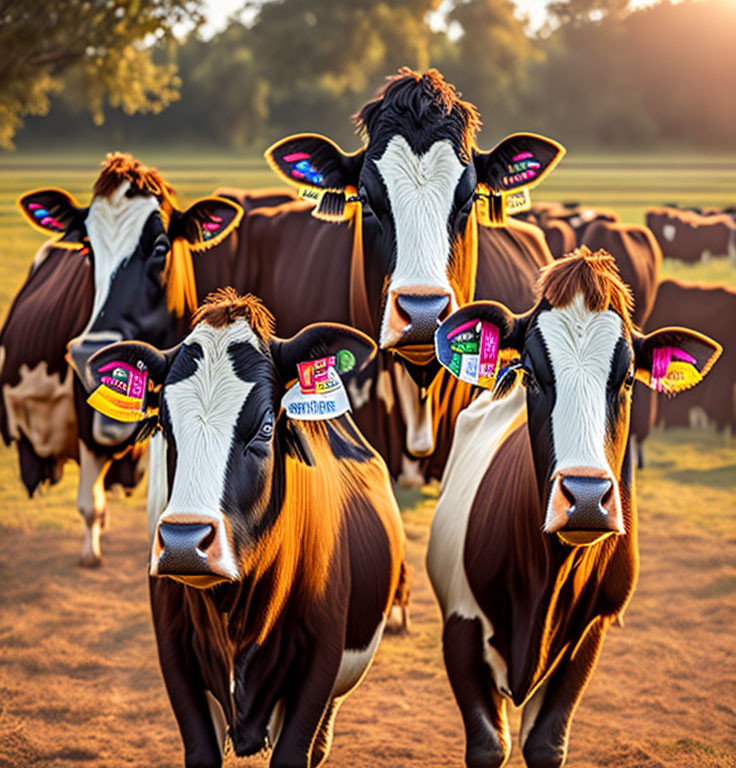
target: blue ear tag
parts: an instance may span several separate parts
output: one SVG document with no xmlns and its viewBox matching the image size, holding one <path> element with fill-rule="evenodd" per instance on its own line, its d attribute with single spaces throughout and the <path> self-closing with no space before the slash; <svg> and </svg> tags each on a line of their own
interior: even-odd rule
<svg viewBox="0 0 736 768">
<path fill-rule="evenodd" d="M 335 418 L 350 411 L 350 403 L 336 367 L 337 361 L 335 355 L 297 364 L 300 380 L 288 390 L 282 399 L 282 406 L 286 411 L 288 417 L 298 420 L 307 420 L 314 421 Z"/>
</svg>

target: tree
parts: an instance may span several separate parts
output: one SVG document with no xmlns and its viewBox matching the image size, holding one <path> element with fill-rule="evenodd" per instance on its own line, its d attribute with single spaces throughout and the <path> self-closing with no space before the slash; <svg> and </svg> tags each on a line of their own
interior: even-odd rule
<svg viewBox="0 0 736 768">
<path fill-rule="evenodd" d="M 50 94 L 63 89 L 67 74 L 74 72 L 81 76 L 88 106 L 97 124 L 103 122 L 105 101 L 129 114 L 140 112 L 159 112 L 178 97 L 179 82 L 172 56 L 173 50 L 165 45 L 174 41 L 173 28 L 179 24 L 200 25 L 202 0 L 57 0 L 53 3 L 24 0 L 0 0 L 0 145 L 9 149 L 25 115 L 48 113 Z"/>
</svg>

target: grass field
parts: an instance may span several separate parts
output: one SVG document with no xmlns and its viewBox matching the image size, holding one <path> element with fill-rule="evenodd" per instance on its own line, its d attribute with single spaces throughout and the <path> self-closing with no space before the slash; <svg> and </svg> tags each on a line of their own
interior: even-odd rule
<svg viewBox="0 0 736 768">
<path fill-rule="evenodd" d="M 147 606 L 145 578 L 146 542 L 143 487 L 127 498 L 112 496 L 112 527 L 103 540 L 104 568 L 91 574 L 75 566 L 83 531 L 75 506 L 77 467 L 68 465 L 63 482 L 28 501 L 19 480 L 15 450 L 0 447 L 0 530 L 5 541 L 0 570 L 0 768 L 21 766 L 62 767 L 172 766 L 179 763 L 179 739 L 159 676 Z M 649 465 L 637 475 L 642 572 L 638 591 L 627 614 L 626 629 L 610 631 L 599 666 L 573 725 L 570 765 L 579 768 L 733 768 L 736 764 L 736 665 L 732 647 L 736 609 L 736 443 L 712 431 L 655 431 L 645 445 Z M 328 766 L 419 766 L 460 765 L 463 747 L 461 725 L 442 667 L 438 615 L 422 565 L 437 490 L 429 486 L 422 491 L 398 491 L 407 531 L 409 561 L 416 579 L 411 599 L 415 631 L 407 638 L 387 638 L 366 681 L 348 701 L 338 719 L 335 750 Z M 534 198 L 614 207 L 627 221 L 642 223 L 644 208 L 666 202 L 723 205 L 736 203 L 736 157 L 569 156 Z M 24 224 L 14 204 L 21 192 L 46 185 L 66 188 L 86 205 L 100 155 L 78 153 L 63 157 L 21 154 L 0 156 L 0 223 L 6 238 L 0 269 L 0 319 L 4 317 L 43 237 Z M 198 155 L 140 152 L 174 184 L 184 205 L 222 185 L 252 187 L 274 186 L 275 179 L 257 156 Z M 736 284 L 736 270 L 724 260 L 691 266 L 664 264 L 664 273 L 691 280 Z M 522 766 L 517 743 L 510 767 Z M 263 766 L 260 757 L 247 764 Z"/>
</svg>

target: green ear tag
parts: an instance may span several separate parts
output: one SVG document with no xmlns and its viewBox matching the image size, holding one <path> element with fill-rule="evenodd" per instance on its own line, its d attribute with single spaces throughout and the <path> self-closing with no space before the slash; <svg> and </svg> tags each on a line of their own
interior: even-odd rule
<svg viewBox="0 0 736 768">
<path fill-rule="evenodd" d="M 356 359 L 353 353 L 347 349 L 343 349 L 337 352 L 336 359 L 337 369 L 338 373 L 346 373 L 351 371 L 356 365 Z"/>
</svg>

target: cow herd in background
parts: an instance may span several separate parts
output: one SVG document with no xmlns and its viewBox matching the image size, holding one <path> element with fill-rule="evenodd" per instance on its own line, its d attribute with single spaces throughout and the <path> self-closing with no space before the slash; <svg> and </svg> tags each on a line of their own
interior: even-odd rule
<svg viewBox="0 0 736 768">
<path fill-rule="evenodd" d="M 465 724 L 467 766 L 501 766 L 510 752 L 506 703 L 523 707 L 521 745 L 529 768 L 564 764 L 571 717 L 589 679 L 608 625 L 620 619 L 635 585 L 638 562 L 632 466 L 653 423 L 684 424 L 696 405 L 721 427 L 734 425 L 736 362 L 729 347 L 711 374 L 736 307 L 736 290 L 660 279 L 662 257 L 736 256 L 734 213 L 665 209 L 649 212 L 646 227 L 622 224 L 614 212 L 528 201 L 529 191 L 553 169 L 565 151 L 556 142 L 531 134 L 513 134 L 488 153 L 476 148 L 479 114 L 436 72 L 401 71 L 356 116 L 366 147 L 351 156 L 323 137 L 300 133 L 272 145 L 265 157 L 288 189 L 260 192 L 223 188 L 182 212 L 170 185 L 155 170 L 122 153 L 107 155 L 86 208 L 58 188 L 27 193 L 18 201 L 28 222 L 54 237 L 38 253 L 0 333 L 0 429 L 6 444 L 15 443 L 28 493 L 59 481 L 66 460 L 80 462 L 78 506 L 86 524 L 82 564 L 99 565 L 108 486 L 136 487 L 147 464 L 151 599 L 161 668 L 190 766 L 220 766 L 226 733 L 239 756 L 273 746 L 272 766 L 318 766 L 328 757 L 338 704 L 361 681 L 377 650 L 393 601 L 405 610 L 408 595 L 402 525 L 389 480 L 418 483 L 443 478 L 431 534 L 427 568 L 443 614 L 444 663 Z M 307 393 L 304 367 L 325 365 L 332 391 L 348 393 L 353 413 L 306 420 L 286 414 L 281 399 Z M 93 412 L 86 399 L 100 392 L 111 406 Z"/>
</svg>

